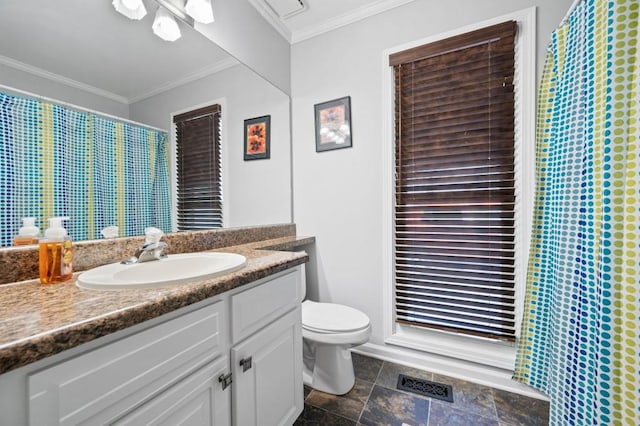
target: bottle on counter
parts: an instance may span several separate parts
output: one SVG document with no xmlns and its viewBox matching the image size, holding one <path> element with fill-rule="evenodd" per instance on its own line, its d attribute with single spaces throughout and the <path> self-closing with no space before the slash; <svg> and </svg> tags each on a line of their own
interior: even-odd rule
<svg viewBox="0 0 640 426">
<path fill-rule="evenodd" d="M 35 218 L 31 217 L 26 217 L 22 219 L 23 225 L 19 230 L 18 235 L 14 239 L 14 245 L 18 246 L 21 245 L 26 245 L 37 244 L 39 240 L 39 236 L 40 230 L 35 224 Z"/>
<path fill-rule="evenodd" d="M 69 217 L 54 217 L 49 219 L 49 226 L 39 244 L 39 263 L 40 281 L 44 284 L 60 283 L 71 279 L 72 275 L 72 244 L 66 230 L 62 225 L 62 220 L 67 220 Z"/>
</svg>

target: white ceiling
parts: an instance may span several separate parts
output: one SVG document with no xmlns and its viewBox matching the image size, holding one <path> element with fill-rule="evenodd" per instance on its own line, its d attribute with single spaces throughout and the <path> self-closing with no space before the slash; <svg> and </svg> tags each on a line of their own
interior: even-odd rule
<svg viewBox="0 0 640 426">
<path fill-rule="evenodd" d="M 268 6 L 268 0 L 247 0 L 292 44 L 314 36 L 405 4 L 415 0 L 301 0 L 307 8 L 303 11 L 284 19 L 277 16 L 273 9 Z M 296 2 L 299 0 L 286 0 Z"/>
<path fill-rule="evenodd" d="M 182 38 L 174 42 L 167 42 L 154 35 L 151 28 L 157 5 L 153 0 L 144 0 L 148 13 L 141 21 L 130 20 L 115 11 L 110 0 L 0 0 L 0 63 L 38 74 L 54 73 L 53 79 L 71 79 L 67 83 L 81 87 L 85 84 L 89 89 L 117 100 L 129 103 L 208 74 L 237 62 L 224 51 L 190 27 L 180 22 Z"/>
</svg>

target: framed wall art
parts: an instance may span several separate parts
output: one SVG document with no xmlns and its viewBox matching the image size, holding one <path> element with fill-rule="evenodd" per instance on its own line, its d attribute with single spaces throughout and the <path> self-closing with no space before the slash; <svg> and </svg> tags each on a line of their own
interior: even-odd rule
<svg viewBox="0 0 640 426">
<path fill-rule="evenodd" d="M 269 159 L 270 157 L 270 115 L 244 120 L 244 160 Z"/>
<path fill-rule="evenodd" d="M 341 98 L 317 104 L 314 106 L 315 112 L 316 152 L 326 151 L 336 149 L 352 147 L 351 118 L 350 96 Z"/>
</svg>

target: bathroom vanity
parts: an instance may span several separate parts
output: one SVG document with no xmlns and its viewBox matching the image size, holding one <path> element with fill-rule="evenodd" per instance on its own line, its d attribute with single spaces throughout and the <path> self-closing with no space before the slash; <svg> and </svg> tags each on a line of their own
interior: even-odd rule
<svg viewBox="0 0 640 426">
<path fill-rule="evenodd" d="M 303 409 L 301 316 L 300 307 L 307 253 L 264 249 L 287 242 L 308 243 L 314 240 L 290 237 L 229 247 L 220 250 L 242 254 L 248 259 L 245 268 L 227 275 L 202 281 L 153 289 L 106 291 L 81 290 L 73 282 L 44 287 L 29 281 L 0 286 L 2 307 L 12 298 L 38 312 L 24 312 L 23 317 L 13 316 L 4 308 L 0 329 L 3 333 L 0 348 L 0 407 L 3 423 L 14 425 L 85 424 L 156 424 L 267 425 L 292 424 Z M 13 322 L 14 328 L 22 322 L 24 336 L 5 336 L 7 320 Z M 16 300 L 20 292 L 28 298 L 41 297 L 23 302 Z M 55 307 L 44 298 L 59 297 Z M 47 315 L 56 316 L 47 330 Z"/>
</svg>

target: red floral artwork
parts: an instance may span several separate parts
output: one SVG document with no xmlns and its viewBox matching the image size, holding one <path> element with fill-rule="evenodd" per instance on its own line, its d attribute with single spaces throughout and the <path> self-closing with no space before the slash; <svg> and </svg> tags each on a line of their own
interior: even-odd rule
<svg viewBox="0 0 640 426">
<path fill-rule="evenodd" d="M 248 126 L 247 131 L 247 154 L 258 154 L 266 152 L 266 123 L 256 123 Z"/>
</svg>

